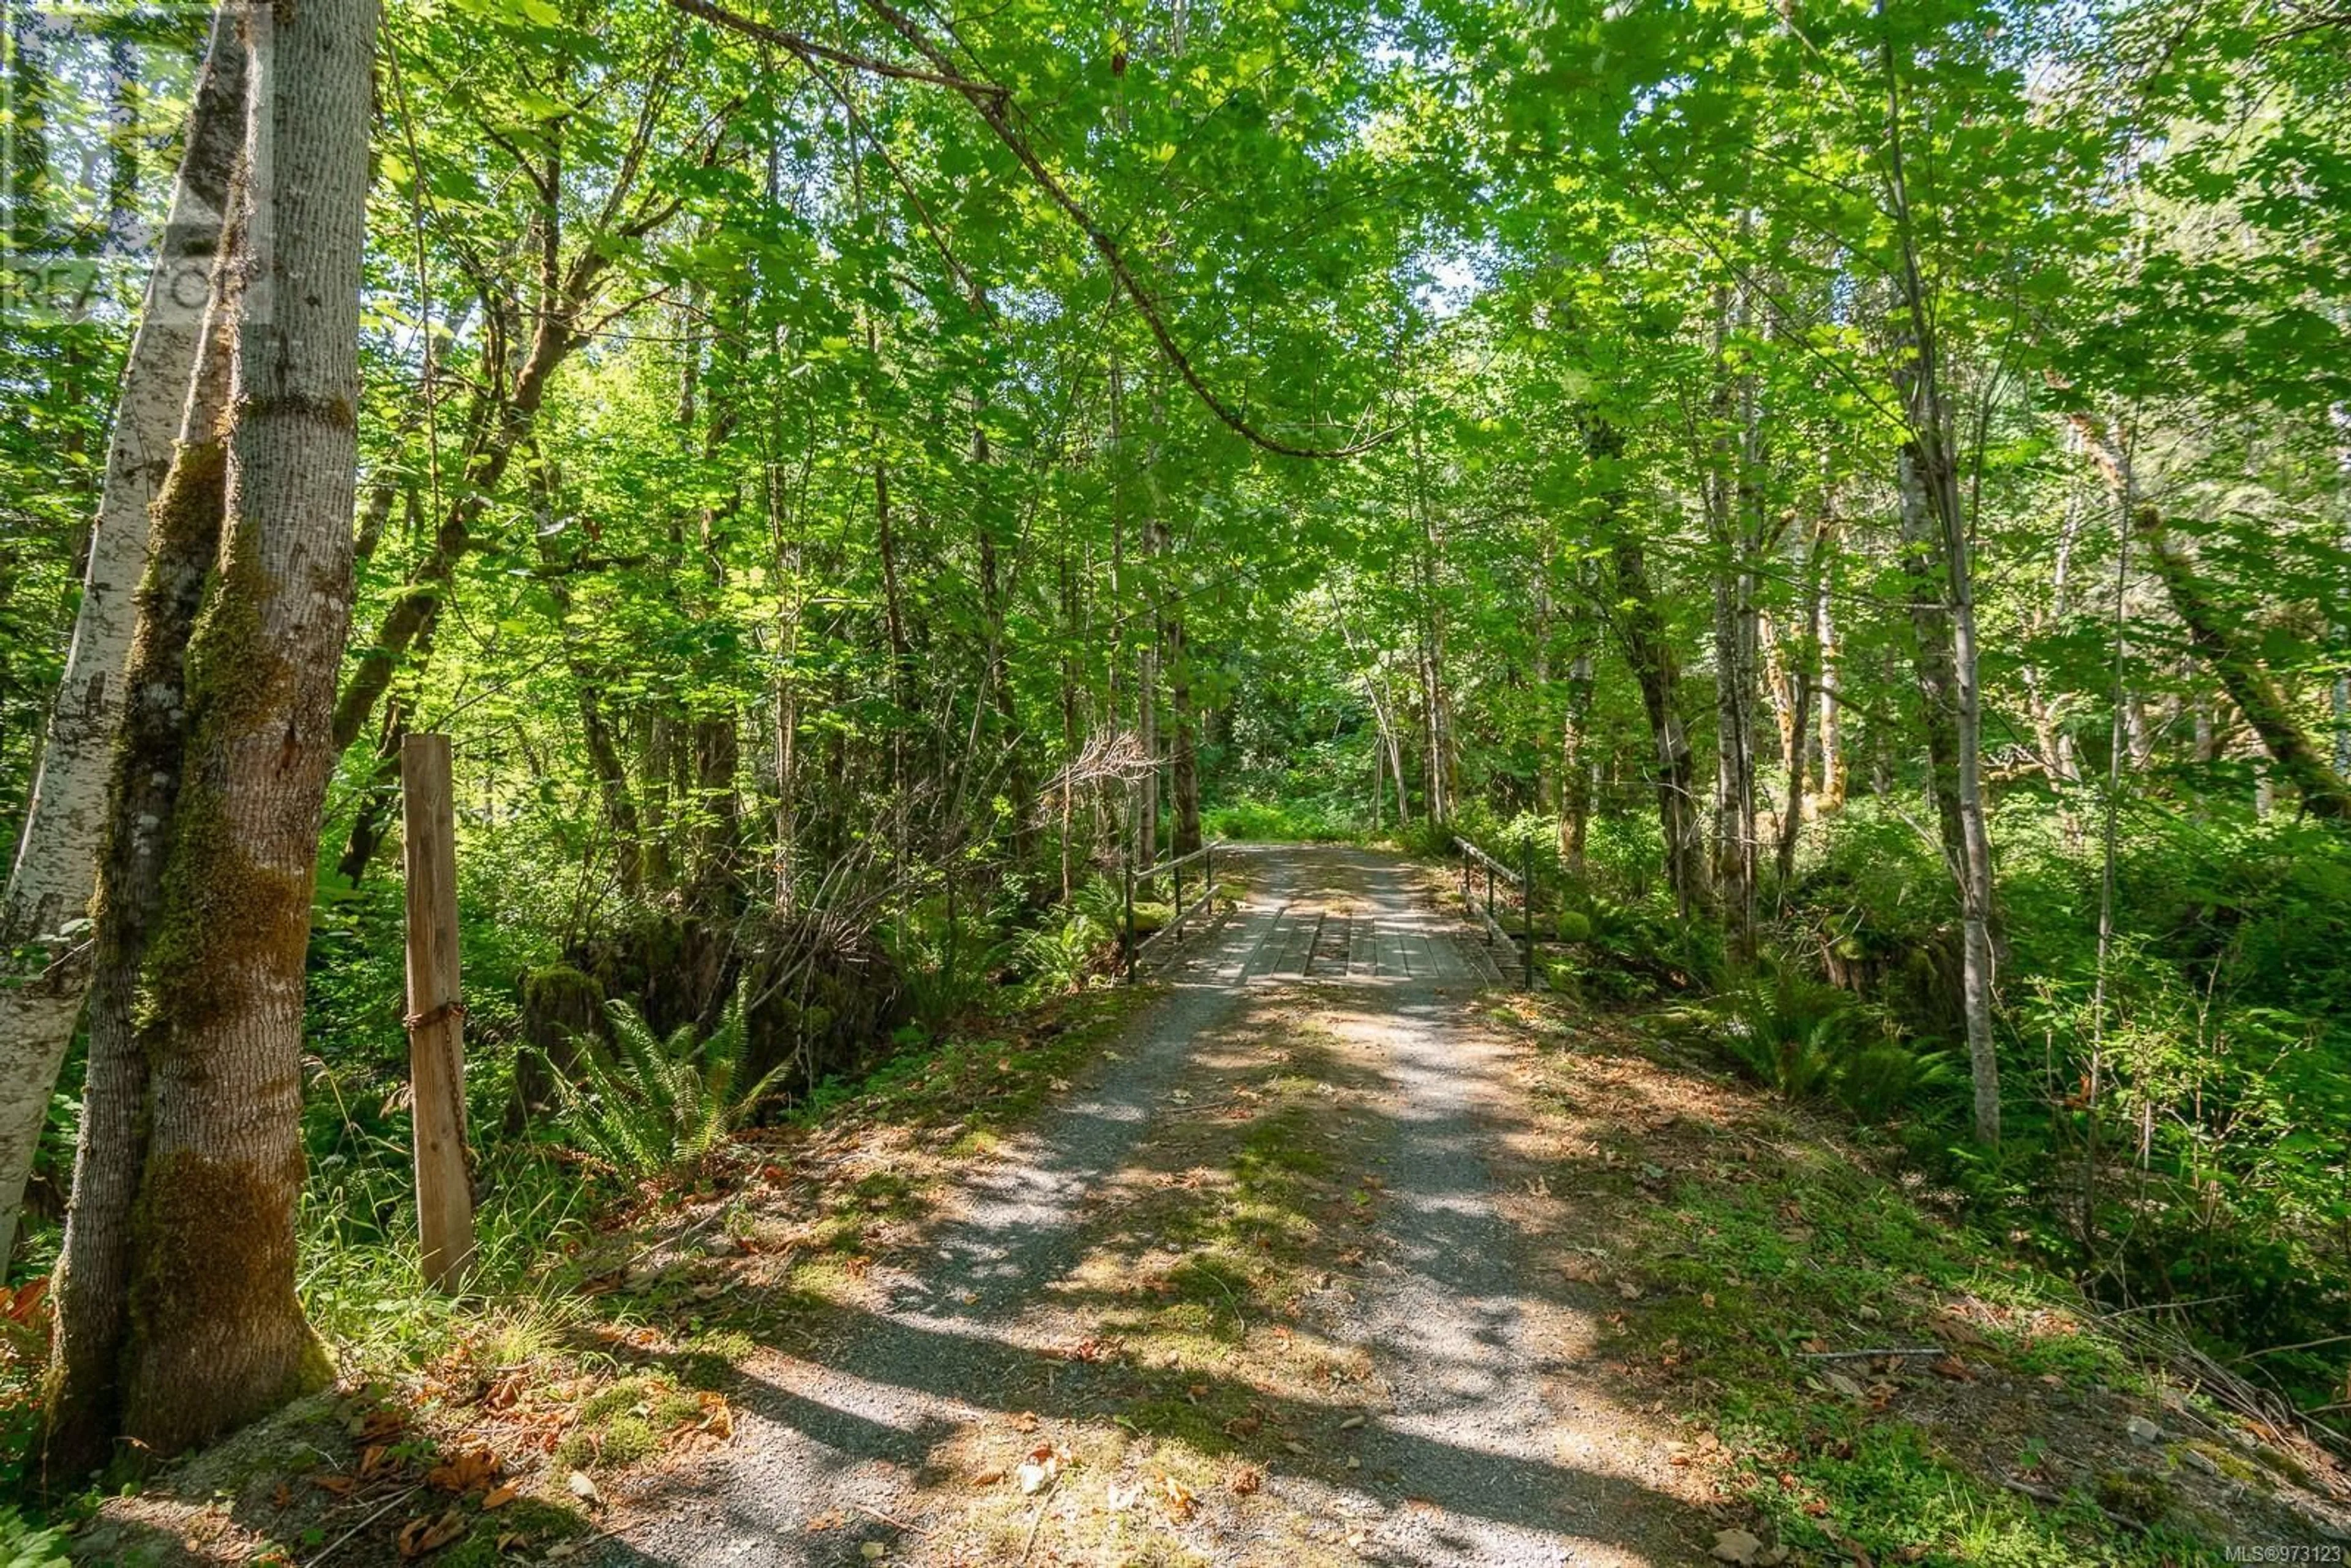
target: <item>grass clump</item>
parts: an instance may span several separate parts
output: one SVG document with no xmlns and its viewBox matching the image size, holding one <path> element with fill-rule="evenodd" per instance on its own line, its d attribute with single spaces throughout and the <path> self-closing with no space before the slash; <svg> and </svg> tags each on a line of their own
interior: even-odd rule
<svg viewBox="0 0 2351 1568">
<path fill-rule="evenodd" d="M 645 1459 L 662 1448 L 670 1432 L 698 1418 L 701 1409 L 700 1398 L 664 1374 L 647 1373 L 630 1376 L 607 1385 L 580 1404 L 575 1423 L 559 1442 L 553 1456 L 558 1464 L 575 1469 L 616 1468 Z"/>
</svg>

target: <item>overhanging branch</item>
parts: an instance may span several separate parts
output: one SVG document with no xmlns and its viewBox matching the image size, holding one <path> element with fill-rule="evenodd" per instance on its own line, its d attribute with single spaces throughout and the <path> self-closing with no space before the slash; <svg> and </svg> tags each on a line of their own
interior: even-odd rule
<svg viewBox="0 0 2351 1568">
<path fill-rule="evenodd" d="M 709 0 L 668 0 L 674 8 L 721 27 L 780 47 L 812 67 L 819 61 L 890 78 L 920 82 L 950 89 L 960 95 L 1022 166 L 1040 191 L 1076 225 L 1108 265 L 1118 286 L 1134 303 L 1162 352 L 1196 398 L 1224 424 L 1262 450 L 1294 458 L 1337 459 L 1359 455 L 1395 434 L 1395 426 L 1338 447 L 1304 447 L 1263 433 L 1215 392 L 1175 338 L 1161 310 L 1128 262 L 1123 250 L 1055 175 L 1018 123 L 1009 89 L 965 76 L 915 23 L 886 0 L 861 0 L 932 68 L 907 66 L 819 43 L 804 36 L 726 11 Z"/>
</svg>

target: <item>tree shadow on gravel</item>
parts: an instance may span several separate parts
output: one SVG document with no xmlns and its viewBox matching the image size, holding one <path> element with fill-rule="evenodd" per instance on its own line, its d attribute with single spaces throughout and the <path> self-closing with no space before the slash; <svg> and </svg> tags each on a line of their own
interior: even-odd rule
<svg viewBox="0 0 2351 1568">
<path fill-rule="evenodd" d="M 900 1490 L 954 1479 L 950 1451 L 974 1430 L 1114 1425 L 1150 1438 L 1159 1419 L 1200 1452 L 1262 1469 L 1267 1495 L 1305 1511 L 1410 1516 L 1405 1555 L 1357 1543 L 1371 1560 L 1421 1563 L 1553 1562 L 1580 1543 L 1611 1562 L 1678 1560 L 1713 1521 L 1615 1465 L 1604 1446 L 1583 1465 L 1547 1458 L 1542 1432 L 1481 1430 L 1480 1414 L 1564 1365 L 1560 1353 L 1527 1354 L 1529 1312 L 1589 1315 L 1601 1306 L 1592 1293 L 1526 1267 L 1524 1241 L 1498 1213 L 1489 1155 L 1520 1134 L 1507 1100 L 1447 1086 L 1444 1049 L 1474 988 L 1340 975 L 1328 983 L 1198 987 L 1199 1029 L 1160 1062 L 1135 1062 L 1084 1092 L 1000 1166 L 973 1176 L 961 1212 L 911 1246 L 915 1275 L 898 1279 L 890 1307 L 829 1310 L 815 1343 L 767 1339 L 783 1359 L 758 1359 L 730 1391 L 748 1419 L 725 1486 L 688 1471 L 653 1479 L 635 1502 L 692 1527 L 606 1544 L 599 1560 L 614 1563 L 854 1562 L 866 1541 L 924 1558 L 928 1528 L 891 1511 Z M 1237 1232 L 1228 1172 L 1250 1139 L 1272 1165 L 1320 1169 L 1268 1124 L 1270 1084 L 1311 1079 L 1353 1106 L 1331 1160 L 1365 1171 L 1361 1187 L 1301 1174 L 1255 1222 L 1278 1239 L 1294 1226 L 1355 1260 L 1334 1296 L 1376 1298 L 1405 1281 L 1395 1304 L 1343 1325 L 1318 1310 L 1283 1321 L 1284 1301 L 1252 1297 L 1246 1270 L 1194 1267 L 1204 1246 L 1249 1260 L 1247 1227 Z M 1138 1316 L 1165 1304 L 1169 1240 L 1186 1255 L 1177 1297 L 1196 1296 L 1212 1329 L 1228 1317 L 1236 1335 L 1329 1333 L 1376 1366 L 1407 1369 L 1416 1392 L 1409 1413 L 1381 1413 L 1359 1388 L 1274 1389 L 1245 1365 L 1163 1367 L 1123 1354 Z M 1109 1346 L 1040 1341 L 1040 1319 L 1100 1325 Z M 1215 1561 L 1268 1561 L 1223 1538 Z M 1228 950 L 1251 940 L 1239 927 L 1223 936 Z M 1377 890 L 1393 904 L 1401 880 Z"/>
<path fill-rule="evenodd" d="M 947 1327 L 939 1320 L 852 1313 L 839 1347 L 810 1359 L 841 1397 L 828 1401 L 747 1375 L 733 1395 L 749 1415 L 790 1430 L 826 1449 L 835 1482 L 880 1460 L 911 1473 L 917 1483 L 947 1478 L 934 1469 L 935 1455 L 973 1419 L 1011 1420 L 1032 1414 L 1045 1424 L 1113 1421 L 1152 1387 L 1123 1366 L 1079 1364 Z M 1682 1508 L 1675 1500 L 1619 1477 L 1469 1448 L 1374 1422 L 1357 1429 L 1357 1446 L 1375 1452 L 1377 1468 L 1350 1484 L 1401 1506 L 1510 1526 L 1532 1535 L 1579 1538 L 1638 1548 L 1656 1541 L 1658 1516 Z M 1251 1382 L 1192 1375 L 1188 1391 L 1200 1404 L 1260 1410 L 1267 1442 L 1255 1446 L 1276 1487 L 1285 1472 L 1309 1473 L 1308 1464 L 1278 1456 L 1291 1442 L 1332 1452 L 1346 1441 L 1347 1407 L 1271 1397 Z M 774 1562 L 803 1550 L 818 1562 L 854 1553 L 847 1540 L 893 1540 L 905 1532 L 870 1516 L 836 1541 L 820 1542 L 803 1534 L 807 1521 L 797 1500 L 760 1496 L 752 1506 L 738 1493 L 726 1496 L 712 1527 L 758 1537 Z M 655 1513 L 674 1501 L 707 1502 L 709 1494 L 682 1476 L 674 1489 L 656 1486 L 641 1501 Z M 619 1544 L 607 1550 L 607 1562 L 638 1563 L 720 1561 L 716 1556 L 658 1554 Z"/>
</svg>

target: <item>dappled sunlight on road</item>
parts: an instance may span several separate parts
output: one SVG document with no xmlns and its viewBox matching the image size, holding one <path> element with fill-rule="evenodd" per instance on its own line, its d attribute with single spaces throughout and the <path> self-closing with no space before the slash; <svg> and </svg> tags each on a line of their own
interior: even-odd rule
<svg viewBox="0 0 2351 1568">
<path fill-rule="evenodd" d="M 945 1563 L 1132 1557 L 1153 1537 L 1216 1563 L 1646 1563 L 1681 1561 L 1704 1535 L 1653 1420 L 1613 1396 L 1585 1355 L 1597 1307 L 1555 1271 L 1529 1266 L 1528 1239 L 1499 1203 L 1494 1163 L 1528 1128 L 1505 1047 L 1471 1012 L 1492 972 L 1479 941 L 1427 905 L 1413 867 L 1355 851 L 1265 853 L 1260 892 L 1168 965 L 1166 997 L 1029 1134 L 1010 1141 L 866 1275 L 863 1298 L 837 1301 L 805 1336 L 772 1343 L 745 1364 L 738 1439 L 716 1465 L 670 1473 L 632 1500 L 636 1522 L 603 1549 L 611 1563 L 842 1563 L 875 1540 L 896 1560 Z M 1006 1478 L 1018 1460 L 1053 1477 L 1032 1496 Z"/>
</svg>

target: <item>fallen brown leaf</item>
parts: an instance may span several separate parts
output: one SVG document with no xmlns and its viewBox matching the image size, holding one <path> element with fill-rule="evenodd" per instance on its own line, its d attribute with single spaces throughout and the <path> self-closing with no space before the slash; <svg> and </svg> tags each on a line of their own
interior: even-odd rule
<svg viewBox="0 0 2351 1568">
<path fill-rule="evenodd" d="M 396 1548 L 402 1558 L 413 1559 L 424 1555 L 450 1543 L 465 1533 L 465 1521 L 457 1510 L 452 1509 L 436 1517 L 422 1516 L 413 1519 L 402 1527 L 395 1540 Z"/>
<path fill-rule="evenodd" d="M 496 1454 L 486 1447 L 476 1447 L 463 1451 L 428 1470 L 426 1482 L 437 1489 L 457 1493 L 464 1493 L 486 1487 L 496 1479 L 502 1465 Z"/>
</svg>

